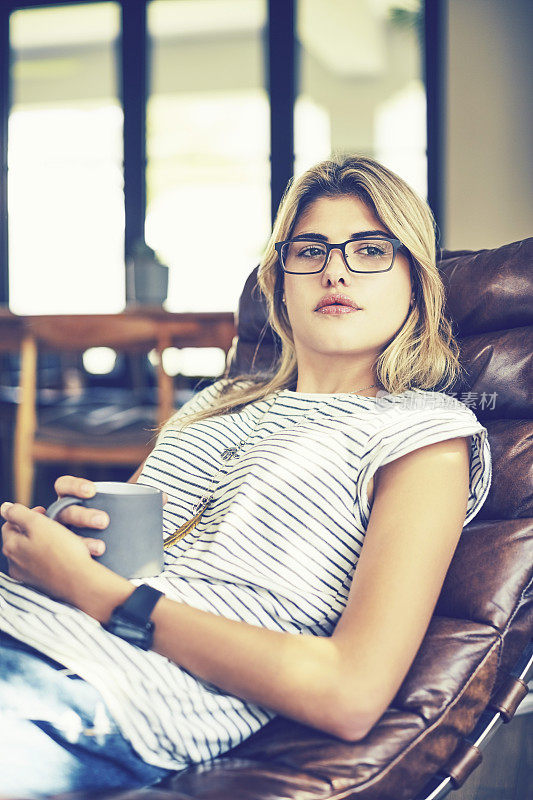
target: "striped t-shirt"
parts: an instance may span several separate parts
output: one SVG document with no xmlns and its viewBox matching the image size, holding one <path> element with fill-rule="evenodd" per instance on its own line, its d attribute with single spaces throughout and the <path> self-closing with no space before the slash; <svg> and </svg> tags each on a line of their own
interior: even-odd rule
<svg viewBox="0 0 533 800">
<path fill-rule="evenodd" d="M 475 517 L 486 499 L 491 481 L 491 457 L 487 432 L 467 405 L 446 394 L 413 389 L 397 395 L 311 394 L 285 389 L 244 407 L 239 412 L 206 419 L 180 429 L 171 425 L 163 431 L 145 465 L 138 482 L 165 490 L 170 499 L 164 508 L 164 537 L 193 516 L 193 508 L 223 466 L 209 506 L 194 529 L 165 552 L 164 570 L 157 578 L 133 580 L 162 590 L 169 598 L 221 616 L 292 634 L 331 635 L 345 606 L 371 512 L 366 487 L 377 468 L 417 448 L 453 437 L 470 436 L 470 487 L 465 525 Z M 139 649 L 106 631 L 97 621 L 80 610 L 57 601 L 0 573 L 0 627 L 74 671 L 99 690 L 124 736 L 146 763 L 175 770 L 218 756 L 243 741 L 277 715 L 273 711 L 233 696 L 202 680 L 156 652 Z M 178 418 L 211 405 L 227 381 L 222 378 L 196 394 L 178 411 Z M 237 458 L 224 462 L 221 453 L 247 439 Z"/>
</svg>

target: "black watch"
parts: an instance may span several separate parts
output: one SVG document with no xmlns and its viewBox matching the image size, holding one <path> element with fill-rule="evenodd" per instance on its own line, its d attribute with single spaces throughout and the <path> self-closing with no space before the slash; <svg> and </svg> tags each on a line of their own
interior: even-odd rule
<svg viewBox="0 0 533 800">
<path fill-rule="evenodd" d="M 137 587 L 127 600 L 121 605 L 114 609 L 108 622 L 102 626 L 111 633 L 124 639 L 132 644 L 145 650 L 149 649 L 152 644 L 155 626 L 154 622 L 150 621 L 150 616 L 156 603 L 164 593 L 144 584 Z"/>
</svg>

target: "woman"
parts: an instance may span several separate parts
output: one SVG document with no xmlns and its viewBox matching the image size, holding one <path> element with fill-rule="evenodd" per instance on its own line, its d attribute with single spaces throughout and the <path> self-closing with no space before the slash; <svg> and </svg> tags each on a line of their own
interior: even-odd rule
<svg viewBox="0 0 533 800">
<path fill-rule="evenodd" d="M 429 208 L 400 177 L 368 157 L 353 157 L 319 163 L 288 186 L 257 279 L 268 304 L 269 322 L 282 340 L 282 353 L 272 375 L 220 379 L 193 397 L 161 430 L 154 450 L 134 478 L 165 491 L 165 534 L 171 536 L 161 576 L 128 582 L 92 559 L 86 544 L 64 526 L 20 505 L 2 505 L 4 545 L 11 575 L 0 575 L 0 604 L 4 646 L 12 661 L 4 684 L 9 687 L 22 669 L 26 680 L 1 700 L 11 716 L 11 732 L 0 745 L 7 763 L 20 766 L 0 771 L 0 792 L 32 793 L 153 783 L 170 771 L 220 755 L 281 714 L 351 742 L 364 737 L 393 700 L 421 644 L 461 532 L 483 506 L 491 481 L 491 455 L 486 431 L 468 407 L 444 391 L 459 375 L 458 349 L 443 311 L 444 291 L 436 265 L 434 222 Z M 156 632 L 147 651 L 102 627 L 141 584 L 159 591 L 150 617 Z M 56 482 L 57 494 L 94 492 L 89 482 L 65 476 Z M 95 526 L 83 507 L 66 510 L 62 521 Z M 54 770 L 21 778 L 30 751 L 33 765 L 52 760 Z M 56 687 L 52 704 L 41 704 L 50 686 Z"/>
</svg>

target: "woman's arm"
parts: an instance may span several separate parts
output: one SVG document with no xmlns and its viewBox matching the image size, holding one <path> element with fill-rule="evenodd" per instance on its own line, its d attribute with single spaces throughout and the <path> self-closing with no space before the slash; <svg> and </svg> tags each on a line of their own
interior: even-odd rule
<svg viewBox="0 0 533 800">
<path fill-rule="evenodd" d="M 340 660 L 336 644 L 331 639 L 273 631 L 239 621 L 232 620 L 162 597 L 151 614 L 156 626 L 153 649 L 199 677 L 238 697 L 263 705 L 274 711 L 334 735 L 338 735 L 339 709 L 335 701 L 338 694 L 337 676 Z M 3 527 L 3 551 L 9 562 L 11 577 L 81 609 L 102 623 L 108 621 L 114 608 L 124 602 L 136 588 L 133 584 L 92 559 L 81 539 L 59 523 L 18 504 L 4 503 L 0 511 L 8 521 Z"/>
<path fill-rule="evenodd" d="M 345 733 L 349 736 L 349 720 L 354 719 L 352 697 L 357 703 L 361 689 L 367 701 L 365 713 L 369 729 L 378 721 L 396 695 L 423 641 L 465 522 L 469 492 L 469 436 L 460 436 L 421 447 L 381 467 L 376 474 L 374 500 L 364 542 L 351 585 L 347 604 L 333 634 L 343 658 L 341 689 L 345 692 L 344 705 L 347 710 Z"/>
<path fill-rule="evenodd" d="M 338 685 L 336 680 L 340 659 L 336 644 L 331 639 L 273 631 L 244 622 L 229 619 L 163 597 L 157 603 L 151 616 L 155 624 L 153 649 L 204 680 L 214 684 L 223 690 L 328 733 L 339 736 L 339 710 L 336 702 Z M 132 592 L 132 584 L 122 579 L 113 585 L 103 573 L 78 595 L 75 604 L 102 623 L 107 622 L 114 608 L 125 601 Z M 352 724 L 350 731 L 352 741 L 354 728 Z"/>
<path fill-rule="evenodd" d="M 153 649 L 200 677 L 236 695 L 351 742 L 363 738 L 388 707 L 408 671 L 424 638 L 465 520 L 469 487 L 469 437 L 458 437 L 422 447 L 382 467 L 377 478 L 372 511 L 346 607 L 331 638 L 280 633 L 225 618 L 162 598 L 151 614 L 156 626 Z"/>
<path fill-rule="evenodd" d="M 156 625 L 153 650 L 223 690 L 348 741 L 362 739 L 392 700 L 419 649 L 463 527 L 468 493 L 468 438 L 462 437 L 422 447 L 381 468 L 369 524 L 346 607 L 331 638 L 279 632 L 232 620 L 161 597 L 151 616 Z M 134 589 L 132 584 L 91 559 L 83 547 L 86 559 L 78 564 L 66 545 L 65 536 L 76 537 L 64 527 L 18 505 L 6 511 L 10 519 L 26 530 L 17 545 L 10 536 L 7 555 L 26 567 L 33 562 L 27 548 L 44 535 L 48 548 L 56 549 L 55 536 L 63 543 L 47 563 L 36 561 L 29 578 L 21 571 L 23 581 L 42 580 L 48 566 L 56 570 L 44 590 L 51 594 L 58 585 L 68 594 L 62 597 L 101 622 L 107 622 L 114 608 L 124 602 Z M 57 561 L 66 554 L 66 564 L 58 573 Z M 46 524 L 45 534 L 37 529 Z"/>
</svg>

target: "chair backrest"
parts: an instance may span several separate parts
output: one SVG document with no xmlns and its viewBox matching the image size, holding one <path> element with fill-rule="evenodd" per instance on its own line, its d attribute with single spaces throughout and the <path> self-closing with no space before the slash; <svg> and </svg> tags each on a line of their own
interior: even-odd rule
<svg viewBox="0 0 533 800">
<path fill-rule="evenodd" d="M 464 752 L 465 739 L 492 701 L 498 709 L 510 670 L 526 648 L 533 631 L 533 516 L 530 474 L 532 428 L 531 377 L 533 301 L 533 238 L 491 250 L 440 252 L 439 265 L 447 293 L 446 311 L 452 320 L 466 374 L 464 384 L 454 386 L 457 398 L 469 405 L 488 431 L 493 461 L 493 484 L 482 510 L 464 530 L 450 566 L 429 628 L 410 670 L 388 710 L 364 739 L 350 744 L 280 716 L 212 764 L 195 766 L 172 779 L 172 789 L 189 797 L 199 796 L 271 798 L 304 795 L 308 798 L 363 798 L 367 800 L 410 800 L 439 769 L 462 780 L 481 759 L 472 757 L 475 747 Z M 237 343 L 226 375 L 269 372 L 279 352 L 279 340 L 266 321 L 266 304 L 257 291 L 257 267 L 247 279 L 239 304 Z"/>
</svg>

